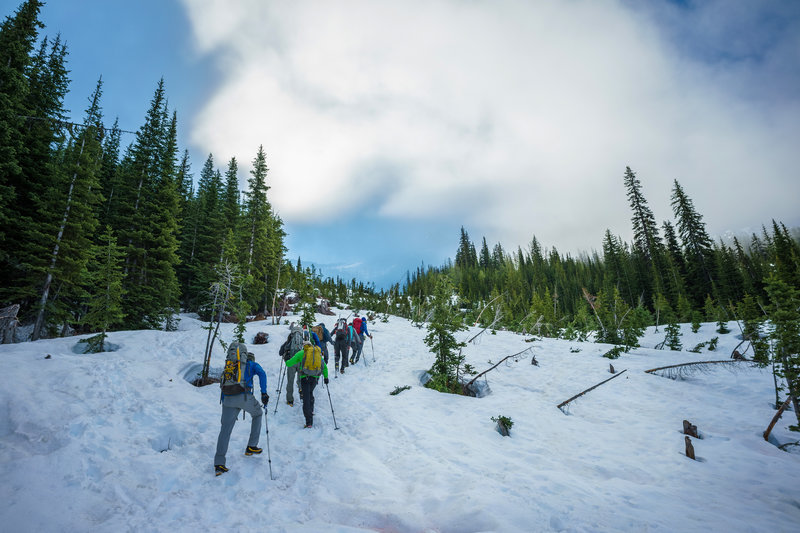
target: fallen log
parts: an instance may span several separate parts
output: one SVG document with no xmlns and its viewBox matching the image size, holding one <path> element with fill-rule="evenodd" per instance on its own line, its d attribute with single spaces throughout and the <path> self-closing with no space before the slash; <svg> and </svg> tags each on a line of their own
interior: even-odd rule
<svg viewBox="0 0 800 533">
<path fill-rule="evenodd" d="M 770 434 L 772 430 L 778 421 L 781 417 L 783 413 L 787 408 L 793 397 L 790 395 L 778 410 L 774 416 L 771 422 L 763 434 L 764 439 L 767 441 Z"/>
<path fill-rule="evenodd" d="M 560 410 L 564 406 L 568 404 L 572 401 L 581 396 L 587 393 L 603 384 L 623 374 L 628 369 L 625 369 L 605 380 L 585 390 L 565 401 L 561 403 L 557 406 Z"/>
</svg>

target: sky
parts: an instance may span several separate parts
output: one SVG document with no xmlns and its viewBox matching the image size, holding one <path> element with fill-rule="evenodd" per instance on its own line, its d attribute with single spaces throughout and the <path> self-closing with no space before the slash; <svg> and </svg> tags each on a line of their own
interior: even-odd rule
<svg viewBox="0 0 800 533">
<path fill-rule="evenodd" d="M 526 249 L 534 235 L 544 247 L 575 254 L 599 249 L 606 229 L 630 242 L 630 213 L 622 180 L 628 165 L 640 178 L 645 196 L 659 223 L 673 218 L 668 198 L 677 179 L 702 215 L 712 236 L 757 232 L 774 218 L 794 228 L 800 219 L 800 2 L 771 0 L 652 1 L 614 0 L 387 1 L 283 2 L 205 0 L 49 1 L 40 15 L 50 36 L 60 31 L 69 46 L 73 82 L 67 105 L 78 119 L 99 75 L 103 75 L 108 122 L 118 115 L 122 129 L 138 130 L 158 80 L 163 75 L 171 106 L 178 111 L 181 148 L 189 151 L 196 179 L 209 152 L 223 172 L 230 157 L 237 157 L 243 189 L 259 144 L 267 153 L 269 198 L 288 230 L 288 258 L 316 264 L 324 276 L 342 276 L 387 286 L 422 264 L 439 265 L 455 254 L 462 225 L 479 248 L 482 237 L 509 250 Z M 0 0 L 8 15 L 18 6 L 17 0 Z"/>
<path fill-rule="evenodd" d="M 642 346 L 611 361 L 602 356 L 613 346 L 548 338 L 529 343 L 526 336 L 505 331 L 479 336 L 462 350 L 467 362 L 482 372 L 503 357 L 522 352 L 478 379 L 480 398 L 443 394 L 421 386 L 421 377 L 435 359 L 422 340 L 427 332 L 396 316 L 369 324 L 373 338 L 360 362 L 315 388 L 313 427 L 305 430 L 300 401 L 287 405 L 278 349 L 289 328 L 264 321 L 247 323 L 245 341 L 266 373 L 267 413 L 257 428 L 262 455 L 244 456 L 253 418 L 237 418 L 224 460 L 229 472 L 214 476 L 214 457 L 220 426 L 220 388 L 215 384 L 199 388 L 191 385 L 201 367 L 207 336 L 204 322 L 183 314 L 177 331 L 119 331 L 108 333 L 113 352 L 83 355 L 77 336 L 0 345 L 0 480 L 0 521 L 7 532 L 225 532 L 236 531 L 364 533 L 593 532 L 706 533 L 796 532 L 800 517 L 800 457 L 795 412 L 785 411 L 765 442 L 763 434 L 775 413 L 775 391 L 770 370 L 730 361 L 729 354 L 740 342 L 735 321 L 727 334 L 715 333 L 716 323 L 704 323 L 696 334 L 682 324 L 683 351 L 653 349 L 665 336 L 650 327 L 640 340 Z M 709 360 L 727 360 L 730 366 L 714 365 L 674 380 L 646 369 Z M 500 436 L 493 419 L 504 415 L 513 422 L 509 437 Z M 217 345 L 211 359 L 212 374 L 221 372 L 225 351 Z M 717 336 L 717 350 L 685 351 Z M 697 427 L 697 438 L 683 435 L 683 419 Z M 220 335 L 229 342 L 236 324 L 221 324 Z M 260 330 L 269 334 L 269 344 L 249 343 Z M 610 378 L 560 410 L 557 405 Z M 478 327 L 455 334 L 464 341 L 480 333 Z M 686 438 L 691 441 L 696 460 L 686 457 Z M 334 317 L 316 316 L 331 326 Z"/>
</svg>

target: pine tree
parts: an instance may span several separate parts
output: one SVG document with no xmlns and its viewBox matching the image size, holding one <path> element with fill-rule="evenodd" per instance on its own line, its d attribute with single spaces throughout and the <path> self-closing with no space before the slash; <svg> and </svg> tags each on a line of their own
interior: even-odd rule
<svg viewBox="0 0 800 533">
<path fill-rule="evenodd" d="M 191 269 L 191 274 L 189 280 L 189 293 L 195 297 L 188 297 L 192 307 L 199 305 L 210 285 L 218 279 L 215 269 L 222 256 L 222 245 L 225 235 L 223 231 L 225 225 L 221 198 L 222 194 L 222 184 L 219 173 L 215 170 L 214 165 L 213 154 L 209 154 L 200 173 L 197 192 L 197 210 L 193 251 L 188 265 Z"/>
<path fill-rule="evenodd" d="M 773 345 L 773 357 L 777 364 L 776 369 L 778 377 L 785 379 L 797 419 L 800 427 L 800 291 L 795 287 L 787 283 L 778 273 L 777 269 L 768 276 L 766 288 L 770 299 L 770 306 L 769 317 L 774 328 L 770 335 Z"/>
<path fill-rule="evenodd" d="M 269 188 L 266 184 L 266 178 L 269 170 L 266 163 L 266 157 L 263 146 L 259 146 L 248 181 L 248 189 L 245 193 L 244 212 L 242 216 L 242 227 L 241 234 L 244 241 L 245 258 L 244 263 L 248 279 L 247 297 L 253 309 L 257 309 L 262 300 L 265 307 L 277 275 L 277 266 L 282 260 L 284 250 L 283 243 L 283 232 L 280 221 L 273 215 L 267 196 Z M 302 268 L 298 257 L 297 273 L 302 275 Z M 301 279 L 298 284 L 306 282 Z"/>
<path fill-rule="evenodd" d="M 23 133 L 25 122 L 24 116 L 29 114 L 26 105 L 29 89 L 27 74 L 39 29 L 44 26 L 38 19 L 43 2 L 36 0 L 28 0 L 22 4 L 13 15 L 6 18 L 0 27 L 0 271 L 5 272 L 2 279 L 7 280 L 11 267 L 8 262 L 12 260 L 17 248 L 6 241 L 6 230 L 14 224 L 19 200 L 16 189 L 24 179 L 23 168 L 19 161 L 26 150 Z M 8 296 L 2 295 L 1 299 L 6 300 Z"/>
<path fill-rule="evenodd" d="M 638 258 L 638 275 L 641 286 L 648 293 L 664 292 L 664 285 L 663 281 L 665 270 L 663 255 L 663 248 L 654 216 L 642 194 L 640 182 L 630 167 L 626 167 L 624 181 L 630 206 L 633 213 L 632 224 L 634 237 L 633 246 L 635 254 Z"/>
<path fill-rule="evenodd" d="M 91 244 L 97 224 L 96 208 L 101 202 L 98 173 L 102 157 L 102 149 L 99 139 L 99 133 L 102 127 L 102 114 L 100 104 L 102 92 L 102 81 L 98 81 L 80 132 L 65 150 L 63 173 L 69 178 L 64 181 L 64 187 L 50 187 L 44 196 L 38 216 L 43 221 L 53 221 L 56 225 L 45 226 L 39 225 L 39 233 L 29 233 L 29 246 L 48 262 L 42 272 L 44 279 L 38 294 L 39 303 L 31 340 L 37 340 L 42 335 L 46 320 L 45 315 L 48 310 L 52 318 L 64 323 L 68 321 L 76 300 L 82 295 L 81 283 L 91 251 Z M 60 284 L 58 299 L 52 298 L 50 292 L 54 279 Z M 41 243 L 40 247 L 34 246 L 36 242 Z"/>
<path fill-rule="evenodd" d="M 238 220 L 240 215 L 238 178 L 238 164 L 235 157 L 232 157 L 228 164 L 228 168 L 225 174 L 225 187 L 223 191 L 221 200 L 224 219 L 224 229 L 227 233 L 228 230 L 235 231 L 237 227 Z"/>
<path fill-rule="evenodd" d="M 88 293 L 88 311 L 82 321 L 93 331 L 102 332 L 100 351 L 104 350 L 102 343 L 110 329 L 122 323 L 124 318 L 122 303 L 124 292 L 122 286 L 123 275 L 122 270 L 123 251 L 117 244 L 117 240 L 110 226 L 106 226 L 105 230 L 98 238 L 98 244 L 92 246 L 92 260 L 89 265 L 89 273 L 87 289 Z"/>
<path fill-rule="evenodd" d="M 114 226 L 118 233 L 121 246 L 125 247 L 124 287 L 127 293 L 127 312 L 126 324 L 131 327 L 160 327 L 166 323 L 169 328 L 172 315 L 177 307 L 178 287 L 174 269 L 177 262 L 177 219 L 179 207 L 175 175 L 176 141 L 176 116 L 170 120 L 166 104 L 164 82 L 162 78 L 158 83 L 143 125 L 136 133 L 136 139 L 128 150 L 120 166 L 120 209 Z"/>
<path fill-rule="evenodd" d="M 98 218 L 102 226 L 111 225 L 116 218 L 116 210 L 118 203 L 119 171 L 119 158 L 121 135 L 118 119 L 116 119 L 110 132 L 105 138 L 103 144 L 103 153 L 101 167 L 99 173 L 99 179 L 104 201 L 98 214 Z"/>
<path fill-rule="evenodd" d="M 687 289 L 695 305 L 700 305 L 706 294 L 712 294 L 715 275 L 712 242 L 706 231 L 701 215 L 695 209 L 692 200 L 688 197 L 679 183 L 675 179 L 671 200 L 671 205 L 676 218 L 679 235 L 683 244 L 687 275 Z"/>
<path fill-rule="evenodd" d="M 459 369 L 463 362 L 463 358 L 460 354 L 460 349 L 464 347 L 466 343 L 456 341 L 454 334 L 459 331 L 466 329 L 461 318 L 452 304 L 453 289 L 447 277 L 442 277 L 438 280 L 432 299 L 432 313 L 424 341 L 436 358 L 430 371 L 431 379 L 426 386 L 444 392 L 460 392 L 460 385 L 457 380 Z"/>
</svg>

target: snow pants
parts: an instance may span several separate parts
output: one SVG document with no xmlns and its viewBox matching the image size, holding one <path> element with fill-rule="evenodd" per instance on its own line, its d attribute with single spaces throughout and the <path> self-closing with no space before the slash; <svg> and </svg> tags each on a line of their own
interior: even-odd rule
<svg viewBox="0 0 800 533">
<path fill-rule="evenodd" d="M 294 403 L 293 393 L 294 391 L 294 384 L 296 380 L 298 388 L 302 388 L 300 381 L 300 377 L 297 369 L 297 365 L 287 367 L 286 373 L 286 398 L 287 402 Z"/>
<path fill-rule="evenodd" d="M 358 358 L 360 354 L 360 350 L 363 345 L 363 343 L 359 343 L 359 341 L 354 337 L 353 341 L 351 343 L 352 354 L 352 359 L 354 363 L 358 361 Z"/>
<path fill-rule="evenodd" d="M 318 382 L 319 378 L 306 376 L 301 379 L 303 411 L 306 425 L 312 425 L 313 421 L 314 407 L 314 390 Z"/>
<path fill-rule="evenodd" d="M 233 396 L 224 396 L 222 404 L 221 427 L 217 443 L 216 452 L 214 460 L 215 465 L 225 465 L 226 461 L 225 457 L 228 449 L 231 433 L 241 409 L 250 414 L 252 419 L 250 435 L 247 446 L 258 446 L 262 418 L 264 413 L 261 405 L 256 399 L 252 393 L 247 392 Z"/>
<path fill-rule="evenodd" d="M 329 359 L 329 353 L 328 351 L 327 342 L 322 342 L 322 344 L 321 349 L 324 360 L 327 366 Z"/>
<path fill-rule="evenodd" d="M 335 363 L 338 368 L 341 371 L 349 365 L 348 361 L 348 357 L 349 345 L 346 340 L 336 341 L 334 342 L 335 358 Z M 339 364 L 341 356 L 341 367 Z"/>
<path fill-rule="evenodd" d="M 364 345 L 365 335 L 361 334 L 358 334 L 359 337 L 362 343 L 358 344 L 357 351 L 354 355 L 354 360 L 357 362 L 362 354 Z M 354 349 L 355 351 L 355 346 Z"/>
</svg>

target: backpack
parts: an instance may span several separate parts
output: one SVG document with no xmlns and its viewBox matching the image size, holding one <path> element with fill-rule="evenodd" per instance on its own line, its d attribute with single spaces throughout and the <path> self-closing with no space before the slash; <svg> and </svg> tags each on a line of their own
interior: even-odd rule
<svg viewBox="0 0 800 533">
<path fill-rule="evenodd" d="M 289 351 L 288 358 L 290 358 L 296 354 L 299 351 L 303 349 L 303 333 L 299 328 L 290 332 L 289 337 L 289 344 L 288 349 Z"/>
<path fill-rule="evenodd" d="M 247 389 L 245 381 L 245 369 L 247 361 L 247 349 L 245 344 L 237 342 L 232 342 L 228 347 L 224 369 L 220 381 L 220 385 L 223 395 L 231 396 L 244 393 Z"/>
<path fill-rule="evenodd" d="M 302 361 L 301 372 L 303 375 L 313 377 L 319 377 L 322 373 L 322 361 L 321 350 L 318 346 L 310 345 L 306 345 L 303 347 L 304 355 Z"/>
<path fill-rule="evenodd" d="M 346 339 L 347 331 L 346 321 L 340 319 L 337 325 L 335 340 L 338 341 L 343 341 Z"/>
<path fill-rule="evenodd" d="M 323 341 L 323 330 L 322 326 L 318 325 L 314 326 L 311 326 L 310 330 L 316 334 L 321 344 Z"/>
<path fill-rule="evenodd" d="M 360 317 L 356 317 L 353 321 L 353 326 L 356 333 L 359 334 L 361 333 L 361 328 L 362 320 Z"/>
</svg>

